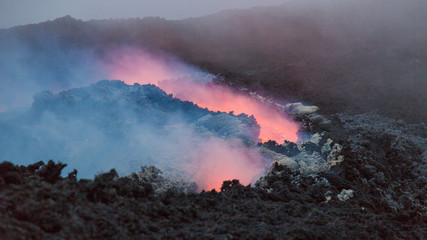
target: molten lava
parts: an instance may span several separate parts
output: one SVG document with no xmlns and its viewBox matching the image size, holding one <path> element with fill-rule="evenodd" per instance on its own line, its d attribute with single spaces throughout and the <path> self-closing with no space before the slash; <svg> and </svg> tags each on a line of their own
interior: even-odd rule
<svg viewBox="0 0 427 240">
<path fill-rule="evenodd" d="M 261 128 L 259 137 L 264 142 L 270 140 L 274 140 L 279 143 L 283 143 L 285 139 L 295 143 L 298 139 L 297 132 L 299 129 L 299 125 L 273 107 L 259 102 L 246 95 L 240 94 L 223 86 L 203 82 L 188 78 L 195 73 L 197 70 L 181 63 L 173 59 L 166 60 L 157 58 L 146 53 L 133 50 L 128 50 L 116 53 L 117 61 L 109 67 L 110 73 L 112 78 L 123 80 L 126 84 L 155 84 L 169 94 L 172 94 L 179 99 L 192 102 L 203 108 L 207 108 L 212 111 L 228 112 L 232 111 L 236 114 L 243 113 L 254 116 Z"/>
<path fill-rule="evenodd" d="M 281 144 L 286 140 L 294 142 L 298 140 L 297 133 L 299 125 L 272 106 L 257 101 L 246 95 L 241 94 L 223 86 L 204 81 L 196 76 L 200 71 L 182 63 L 172 58 L 156 57 L 140 50 L 128 49 L 112 52 L 112 61 L 107 67 L 112 78 L 122 80 L 128 84 L 155 84 L 168 93 L 182 100 L 189 101 L 212 111 L 231 112 L 238 114 L 244 113 L 248 115 L 253 115 L 260 126 L 260 139 L 264 142 L 272 139 Z M 225 144 L 214 143 L 205 153 L 196 156 L 198 168 L 191 180 L 196 181 L 202 189 L 219 189 L 223 180 L 239 179 L 242 184 L 249 184 L 262 170 L 260 162 L 261 156 L 253 153 L 247 154 L 245 147 L 236 147 L 232 150 L 222 151 Z"/>
<path fill-rule="evenodd" d="M 282 143 L 286 140 L 294 142 L 298 140 L 297 132 L 300 126 L 289 119 L 282 113 L 273 107 L 259 102 L 243 94 L 236 93 L 232 90 L 222 86 L 213 84 L 202 84 L 189 81 L 169 80 L 158 82 L 158 86 L 167 92 L 174 94 L 174 96 L 180 99 L 193 102 L 202 107 L 207 108 L 212 111 L 233 112 L 237 115 L 243 113 L 254 116 L 260 126 L 260 139 L 264 142 L 270 140 L 274 140 L 277 142 Z"/>
<path fill-rule="evenodd" d="M 209 190 L 214 189 L 219 190 L 224 180 L 239 179 L 241 183 L 246 185 L 252 182 L 264 172 L 264 167 L 260 160 L 262 157 L 260 153 L 254 149 L 249 149 L 237 143 L 232 143 L 216 139 L 208 139 L 206 144 L 204 144 L 202 148 L 197 150 L 194 157 L 194 163 L 189 167 L 194 168 L 192 180 L 198 184 L 199 190 Z"/>
</svg>

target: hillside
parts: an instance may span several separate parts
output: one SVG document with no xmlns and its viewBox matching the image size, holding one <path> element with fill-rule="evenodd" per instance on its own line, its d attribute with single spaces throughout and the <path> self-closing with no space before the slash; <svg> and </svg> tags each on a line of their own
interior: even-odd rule
<svg viewBox="0 0 427 240">
<path fill-rule="evenodd" d="M 64 54 L 74 56 L 72 50 L 87 50 L 102 58 L 108 49 L 124 46 L 134 46 L 169 53 L 212 73 L 224 76 L 227 82 L 261 92 L 279 99 L 297 99 L 320 106 L 323 111 L 330 113 L 346 111 L 363 112 L 374 110 L 387 116 L 413 122 L 426 122 L 427 86 L 426 76 L 427 58 L 426 3 L 422 1 L 396 1 L 383 4 L 379 1 L 362 1 L 357 4 L 351 1 L 345 1 L 340 4 L 322 4 L 316 1 L 300 3 L 293 2 L 277 7 L 254 8 L 247 10 L 227 11 L 205 17 L 171 21 L 159 18 L 130 19 L 126 20 L 100 20 L 84 22 L 68 16 L 48 22 L 12 28 L 0 32 L 0 49 L 9 49 L 12 43 L 22 43 L 36 52 L 26 59 L 21 59 L 21 63 L 55 66 L 66 69 L 71 63 L 58 56 L 52 49 L 58 49 Z"/>
<path fill-rule="evenodd" d="M 50 21 L 0 30 L 0 239 L 427 239 L 427 0 L 306 0 L 288 2 L 278 6 L 225 11 L 207 16 L 173 21 L 156 17 L 83 21 L 67 16 Z"/>
<path fill-rule="evenodd" d="M 341 114 L 330 117 L 328 122 L 320 124 L 314 120 L 319 118 L 311 114 L 299 116 L 307 131 L 325 131 L 320 140 L 298 144 L 297 148 L 292 144 L 265 143 L 262 147 L 288 156 L 292 159 L 307 158 L 298 162 L 296 170 L 291 170 L 285 157 L 273 164 L 266 175 L 251 186 L 241 185 L 238 180 L 225 181 L 220 190 L 193 192 L 194 188 L 181 181 L 171 181 L 156 168 L 143 166 L 139 172 L 126 176 L 119 176 L 115 170 L 97 175 L 93 180 L 77 179 L 78 169 L 61 178 L 61 171 L 66 165 L 50 161 L 46 163 L 40 162 L 21 167 L 5 161 L 0 164 L 0 237 L 4 239 L 40 238 L 89 239 L 138 239 L 142 238 L 157 239 L 216 239 L 220 238 L 237 239 L 333 239 L 424 239 L 427 233 L 426 224 L 427 209 L 425 192 L 427 191 L 426 140 L 427 130 L 423 124 L 409 125 L 373 114 L 366 114 L 354 116 Z M 328 159 L 329 167 L 309 176 L 299 170 L 305 163 L 326 152 L 330 152 Z M 248 165 L 240 164 L 240 169 L 246 169 Z"/>
</svg>

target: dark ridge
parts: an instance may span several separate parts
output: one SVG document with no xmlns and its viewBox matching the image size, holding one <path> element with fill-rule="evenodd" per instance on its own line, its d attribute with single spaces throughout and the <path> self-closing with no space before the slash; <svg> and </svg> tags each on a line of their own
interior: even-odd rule
<svg viewBox="0 0 427 240">
<path fill-rule="evenodd" d="M 345 111 L 360 113 L 375 110 L 386 116 L 411 122 L 427 122 L 427 93 L 426 70 L 427 66 L 427 37 L 425 29 L 427 5 L 425 1 L 390 1 L 386 4 L 377 0 L 366 2 L 347 1 L 326 6 L 315 1 L 297 1 L 284 4 L 280 6 L 229 11 L 203 17 L 187 19 L 179 21 L 170 21 L 159 18 L 130 19 L 126 20 L 100 20 L 85 22 L 76 20 L 68 16 L 54 21 L 18 27 L 0 33 L 0 42 L 16 39 L 27 42 L 37 50 L 47 39 L 53 38 L 64 48 L 94 49 L 100 55 L 112 47 L 126 45 L 167 52 L 213 73 L 221 75 L 236 86 L 249 88 L 280 99 L 298 99 L 317 105 L 326 113 L 335 113 Z M 40 56 L 48 54 L 40 49 Z"/>
<path fill-rule="evenodd" d="M 115 170 L 96 176 L 94 180 L 76 180 L 76 170 L 64 178 L 59 174 L 64 164 L 51 161 L 46 164 L 40 162 L 26 166 L 19 166 L 6 162 L 0 163 L 0 239 L 42 238 L 91 239 L 125 239 L 129 238 L 168 239 L 216 239 L 220 238 L 245 239 L 423 239 L 427 233 L 427 199 L 426 152 L 425 125 L 411 125 L 370 114 L 352 116 L 340 114 L 335 117 L 336 125 L 328 130 L 329 137 L 348 136 L 338 140 L 343 146 L 344 161 L 317 175 L 307 176 L 293 171 L 275 162 L 267 175 L 260 179 L 255 186 L 242 186 L 237 179 L 224 181 L 220 192 L 212 191 L 195 193 L 190 185 L 186 189 L 163 180 L 160 171 L 154 167 L 143 167 L 139 173 L 120 178 Z M 264 147 L 273 147 L 273 150 L 282 151 L 277 145 L 269 143 Z"/>
</svg>

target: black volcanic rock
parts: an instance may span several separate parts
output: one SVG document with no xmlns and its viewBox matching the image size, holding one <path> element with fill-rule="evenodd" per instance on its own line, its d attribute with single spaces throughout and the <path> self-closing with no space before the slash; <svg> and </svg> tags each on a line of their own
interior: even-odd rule
<svg viewBox="0 0 427 240">
<path fill-rule="evenodd" d="M 38 163 L 27 166 L 16 166 L 7 162 L 0 163 L 0 239 L 40 238 L 97 239 L 137 238 L 162 239 L 166 238 L 207 239 L 229 238 L 260 239 L 424 239 L 427 233 L 427 200 L 425 195 L 427 183 L 426 169 L 424 125 L 409 125 L 404 122 L 381 118 L 374 114 L 350 116 L 341 114 L 335 117 L 341 122 L 341 127 L 335 126 L 328 133 L 328 137 L 346 135 L 348 140 L 342 141 L 344 160 L 327 170 L 311 175 L 302 174 L 277 163 L 273 164 L 272 169 L 253 187 L 241 185 L 238 180 L 225 181 L 220 192 L 213 191 L 197 193 L 174 187 L 180 186 L 181 182 L 172 182 L 164 178 L 159 170 L 153 167 L 143 167 L 140 172 L 120 178 L 114 170 L 97 176 L 92 180 L 76 180 L 74 172 L 65 178 L 57 175 L 64 165 L 60 163 Z M 278 145 L 269 143 L 272 150 L 283 151 Z"/>
<path fill-rule="evenodd" d="M 253 186 L 244 186 L 236 179 L 225 180 L 221 192 L 212 191 L 195 193 L 193 184 L 165 176 L 155 167 L 142 166 L 141 171 L 121 178 L 117 169 L 98 175 L 92 180 L 77 179 L 77 169 L 68 174 L 61 174 L 65 164 L 52 161 L 45 163 L 36 161 L 50 159 L 38 154 L 41 149 L 52 146 L 72 156 L 75 148 L 60 141 L 44 141 L 43 134 L 74 138 L 75 128 L 85 133 L 95 129 L 116 142 L 103 148 L 105 164 L 108 157 L 122 161 L 127 148 L 121 148 L 118 155 L 112 156 L 108 150 L 120 148 L 122 141 L 128 126 L 141 122 L 150 122 L 160 128 L 167 126 L 167 114 L 180 110 L 182 119 L 196 130 L 222 137 L 236 137 L 250 146 L 257 124 L 252 117 L 210 112 L 191 103 L 178 101 L 154 86 L 128 86 L 118 81 L 104 81 L 87 88 L 75 89 L 57 94 L 42 92 L 36 96 L 30 113 L 0 120 L 0 159 L 22 160 L 29 164 L 20 166 L 7 162 L 0 163 L 0 239 L 363 239 L 427 239 L 427 130 L 425 124 L 427 117 L 426 73 L 427 61 L 426 1 L 366 1 L 340 1 L 327 7 L 318 1 L 296 1 L 279 6 L 246 10 L 227 11 L 205 17 L 173 21 L 156 18 L 117 20 L 79 21 L 70 17 L 0 31 L 0 70 L 6 77 L 1 79 L 0 94 L 19 92 L 24 89 L 27 79 L 16 73 L 26 69 L 34 70 L 35 85 L 68 88 L 77 62 L 85 66 L 94 59 L 85 60 L 89 51 L 96 60 L 103 59 L 110 49 L 128 46 L 169 53 L 210 72 L 222 76 L 220 83 L 259 92 L 279 99 L 297 99 L 319 105 L 321 115 L 294 115 L 311 138 L 307 142 L 282 144 L 271 141 L 260 145 L 270 154 L 278 156 L 284 161 L 273 162 L 270 170 Z M 232 119 L 243 124 L 243 129 L 217 127 L 216 120 Z M 88 153 L 70 159 L 92 168 L 88 160 L 99 157 Z M 90 148 L 100 146 L 86 136 L 71 141 Z M 44 128 L 58 121 L 64 123 L 55 130 Z M 19 67 L 9 63 L 10 57 L 19 60 Z M 74 124 L 70 131 L 62 131 L 69 123 Z M 293 168 L 285 164 L 288 159 L 293 160 Z M 379 113 L 365 113 L 373 109 Z M 140 139 L 153 140 L 144 135 Z M 27 151 L 22 157 L 15 155 Z M 29 140 L 22 145 L 22 138 Z"/>
</svg>

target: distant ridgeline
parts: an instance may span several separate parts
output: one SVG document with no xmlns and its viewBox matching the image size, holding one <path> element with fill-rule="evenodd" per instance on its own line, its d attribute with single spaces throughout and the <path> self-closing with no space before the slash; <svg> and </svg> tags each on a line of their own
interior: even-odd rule
<svg viewBox="0 0 427 240">
<path fill-rule="evenodd" d="M 102 170 L 107 170 L 115 165 L 109 166 L 107 159 L 119 158 L 129 160 L 137 160 L 144 158 L 144 163 L 149 164 L 151 159 L 155 158 L 162 153 L 162 147 L 187 139 L 199 139 L 197 141 L 213 137 L 230 141 L 239 141 L 246 147 L 254 146 L 258 142 L 259 126 L 254 117 L 243 114 L 237 116 L 232 113 L 213 112 L 199 107 L 191 102 L 182 101 L 173 97 L 154 85 L 127 85 L 120 81 L 110 81 L 104 80 L 87 87 L 73 89 L 56 94 L 49 91 L 40 92 L 34 96 L 34 102 L 29 112 L 4 120 L 0 120 L 0 161 L 5 160 L 21 164 L 27 164 L 35 161 L 53 159 L 57 161 L 86 161 L 76 158 L 93 159 L 106 158 L 105 165 Z M 79 176 L 90 177 L 90 173 L 79 170 Z M 143 155 L 147 152 L 152 152 L 154 148 L 154 154 Z M 96 163 L 86 162 L 96 168 Z M 193 140 L 188 144 L 195 144 Z"/>
</svg>

